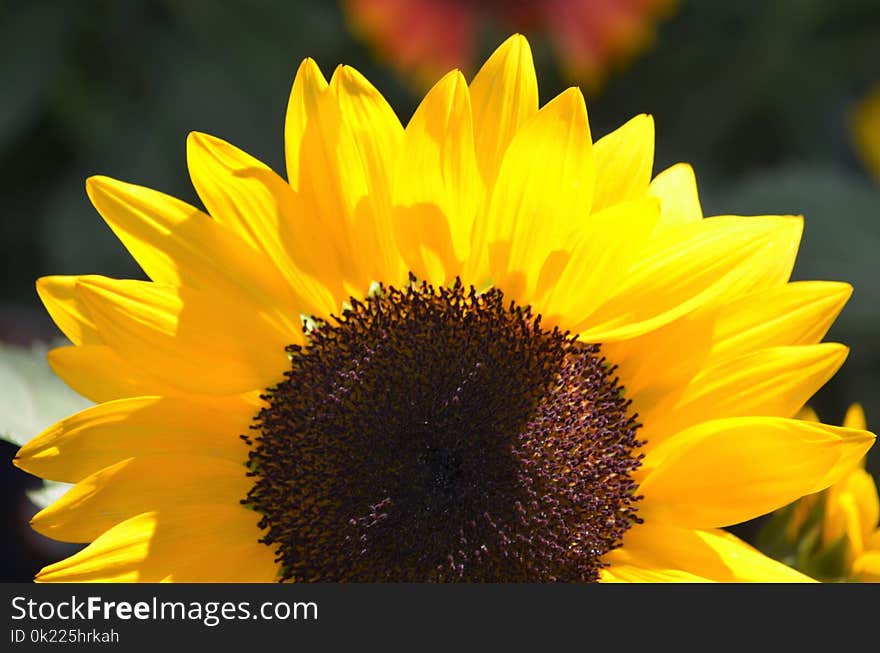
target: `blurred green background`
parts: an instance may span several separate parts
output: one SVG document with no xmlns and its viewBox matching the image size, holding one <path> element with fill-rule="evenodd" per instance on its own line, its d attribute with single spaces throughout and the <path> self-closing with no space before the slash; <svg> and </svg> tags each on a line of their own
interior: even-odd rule
<svg viewBox="0 0 880 653">
<path fill-rule="evenodd" d="M 422 91 L 406 84 L 349 31 L 338 6 L 333 1 L 10 0 L 0 1 L 0 179 L 3 282 L 0 292 L 0 342 L 25 345 L 59 336 L 38 302 L 33 281 L 40 275 L 96 273 L 120 277 L 141 277 L 141 273 L 90 205 L 84 192 L 84 178 L 101 173 L 155 188 L 198 204 L 185 167 L 185 137 L 191 129 L 218 135 L 283 171 L 282 124 L 290 85 L 301 58 L 313 56 L 328 76 L 339 62 L 354 65 L 382 91 L 406 123 Z M 851 346 L 850 360 L 812 403 L 826 422 L 839 423 L 849 402 L 861 401 L 875 430 L 880 422 L 880 395 L 875 381 L 880 370 L 880 280 L 876 271 L 880 246 L 880 181 L 871 178 L 855 156 L 848 130 L 849 112 L 880 78 L 880 3 L 875 0 L 790 0 L 762 1 L 682 0 L 676 12 L 661 22 L 654 45 L 587 98 L 594 137 L 603 135 L 640 111 L 654 114 L 657 127 L 656 172 L 680 160 L 695 165 L 705 214 L 805 214 L 804 238 L 794 277 L 850 281 L 856 292 L 828 337 Z M 37 569 L 67 549 L 31 532 L 26 523 L 35 509 L 21 492 L 37 481 L 3 464 L 5 539 L 0 580 L 30 580 Z M 542 102 L 567 87 L 544 35 L 527 33 L 534 50 Z M 480 61 L 506 36 L 490 24 L 483 32 Z M 880 452 L 874 451 L 868 464 L 877 474 Z M 3 442 L 7 461 L 16 448 Z"/>
</svg>

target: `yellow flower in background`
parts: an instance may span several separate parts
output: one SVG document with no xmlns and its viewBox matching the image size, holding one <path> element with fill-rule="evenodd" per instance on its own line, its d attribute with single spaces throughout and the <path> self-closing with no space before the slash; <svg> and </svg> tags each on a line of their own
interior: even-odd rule
<svg viewBox="0 0 880 653">
<path fill-rule="evenodd" d="M 343 0 L 342 7 L 351 27 L 393 67 L 428 86 L 441 75 L 452 68 L 472 69 L 477 60 L 479 34 L 485 25 L 493 25 L 506 31 L 521 31 L 533 37 L 546 36 L 556 53 L 566 77 L 594 88 L 612 68 L 619 67 L 652 43 L 658 22 L 671 12 L 676 0 L 522 0 L 517 2 L 444 0 Z"/>
<path fill-rule="evenodd" d="M 876 178 L 880 181 L 880 83 L 853 109 L 850 123 L 850 127 L 855 148 L 863 163 Z"/>
<path fill-rule="evenodd" d="M 313 60 L 303 61 L 293 85 L 285 124 L 286 181 L 243 151 L 215 137 L 194 132 L 188 140 L 189 174 L 208 213 L 153 190 L 103 177 L 87 180 L 88 197 L 152 281 L 117 280 L 95 275 L 42 278 L 37 287 L 48 312 L 74 345 L 50 352 L 50 365 L 72 388 L 100 404 L 61 421 L 24 446 L 14 462 L 33 474 L 77 485 L 34 518 L 33 527 L 47 536 L 90 546 L 40 571 L 39 581 L 792 581 L 809 580 L 722 530 L 835 484 L 872 445 L 872 433 L 793 419 L 798 410 L 842 365 L 847 348 L 821 340 L 852 292 L 846 283 L 789 280 L 803 226 L 798 216 L 703 217 L 691 167 L 680 163 L 652 178 L 654 138 L 652 118 L 641 114 L 594 143 L 581 91 L 571 87 L 540 108 L 529 43 L 517 34 L 502 45 L 469 84 L 454 70 L 430 89 L 405 129 L 378 91 L 352 68 L 339 66 L 328 83 Z"/>
<path fill-rule="evenodd" d="M 864 457 L 841 479 L 823 492 L 803 497 L 794 504 L 779 511 L 768 526 L 764 538 L 769 546 L 777 545 L 781 558 L 807 572 L 831 581 L 880 582 L 880 504 L 875 480 L 865 468 Z M 854 403 L 847 412 L 843 424 L 845 428 L 866 429 L 866 421 L 862 406 Z M 807 407 L 800 416 L 804 419 L 819 422 L 816 413 Z M 784 524 L 784 541 L 773 543 L 772 538 L 781 534 L 773 530 Z"/>
</svg>

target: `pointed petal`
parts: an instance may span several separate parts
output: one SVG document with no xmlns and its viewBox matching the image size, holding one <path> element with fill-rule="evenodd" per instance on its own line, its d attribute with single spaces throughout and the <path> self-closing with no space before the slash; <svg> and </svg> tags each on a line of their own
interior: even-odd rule
<svg viewBox="0 0 880 653">
<path fill-rule="evenodd" d="M 470 94 L 473 111 L 474 133 L 477 161 L 486 188 L 492 188 L 509 143 L 522 125 L 538 112 L 538 94 L 537 81 L 531 52 L 527 39 L 516 33 L 499 46 L 482 67 L 470 84 Z"/>
<path fill-rule="evenodd" d="M 601 570 L 600 582 L 607 583 L 707 583 L 712 581 L 692 573 L 676 569 L 660 569 L 652 567 L 639 560 L 635 560 L 631 563 L 623 562 L 613 562 L 609 568 Z"/>
<path fill-rule="evenodd" d="M 37 292 L 47 311 L 57 326 L 68 339 L 75 344 L 101 345 L 101 340 L 93 321 L 84 305 L 75 296 L 75 285 L 78 279 L 83 278 L 78 276 L 47 276 L 39 278 L 36 284 Z"/>
<path fill-rule="evenodd" d="M 68 386 L 81 395 L 97 403 L 128 397 L 151 395 L 179 395 L 182 391 L 147 372 L 136 367 L 116 353 L 111 347 L 104 345 L 80 345 L 59 347 L 48 351 L 47 360 L 51 368 Z"/>
<path fill-rule="evenodd" d="M 532 304 L 545 318 L 545 324 L 552 326 L 558 324 L 566 326 L 580 323 L 607 299 L 609 279 L 621 278 L 635 262 L 642 248 L 647 241 L 659 217 L 659 204 L 653 198 L 617 203 L 590 216 L 583 224 L 579 232 L 573 235 L 570 257 L 558 278 L 543 273 L 539 278 Z"/>
<path fill-rule="evenodd" d="M 880 501 L 876 484 L 872 475 L 859 465 L 842 480 L 829 488 L 826 498 L 826 506 L 822 537 L 824 546 L 832 546 L 842 535 L 847 537 L 850 555 L 854 558 L 862 553 L 872 533 L 877 527 L 880 520 Z"/>
<path fill-rule="evenodd" d="M 851 295 L 852 287 L 845 283 L 817 281 L 802 281 L 769 288 L 750 294 L 726 304 L 718 309 L 714 318 L 714 336 L 711 357 L 716 361 L 770 347 L 785 345 L 813 344 L 821 341 Z"/>
<path fill-rule="evenodd" d="M 333 255 L 324 238 L 317 237 L 303 213 L 297 197 L 288 184 L 260 161 L 220 139 L 193 131 L 187 139 L 188 164 L 193 184 L 206 207 L 216 221 L 226 226 L 246 243 L 268 259 L 290 285 L 303 312 L 325 318 L 340 308 L 332 292 L 341 289 L 339 279 L 322 279 L 322 270 L 318 265 L 307 268 L 311 275 L 305 273 L 295 264 L 303 260 L 311 262 L 316 255 L 325 262 Z"/>
<path fill-rule="evenodd" d="M 512 298 L 521 301 L 533 294 L 541 270 L 550 255 L 569 248 L 571 235 L 589 218 L 594 180 L 594 165 L 590 132 L 584 100 L 579 90 L 571 87 L 545 106 L 516 134 L 507 151 L 489 202 L 484 224 L 478 222 L 474 242 L 475 254 L 488 255 L 493 282 Z"/>
<path fill-rule="evenodd" d="M 360 254 L 363 266 L 371 276 L 372 281 L 401 279 L 405 272 L 402 260 L 393 236 L 391 217 L 391 177 L 403 138 L 403 128 L 396 114 L 382 95 L 364 76 L 350 66 L 339 66 L 330 81 L 330 91 L 334 93 L 338 104 L 342 128 L 336 153 L 342 182 L 339 190 L 349 211 L 354 242 L 358 249 L 352 254 Z"/>
<path fill-rule="evenodd" d="M 637 576 L 633 568 L 646 570 L 657 576 L 656 580 L 662 580 L 664 575 L 682 574 L 681 580 L 688 581 L 691 575 L 708 581 L 729 583 L 750 582 L 769 583 L 814 582 L 813 580 L 789 567 L 766 556 L 733 535 L 721 530 L 695 530 L 647 522 L 633 527 L 625 535 L 623 548 L 613 551 L 605 557 L 611 563 L 610 572 L 616 576 L 623 575 L 623 570 L 627 570 L 629 576 Z M 647 577 L 645 582 L 655 582 Z"/>
<path fill-rule="evenodd" d="M 858 403 L 853 403 L 848 408 L 843 421 L 843 426 L 848 428 L 863 429 L 867 429 L 865 412 L 862 406 Z"/>
<path fill-rule="evenodd" d="M 177 290 L 147 282 L 107 279 L 78 282 L 77 293 L 93 316 L 104 341 L 122 357 L 168 384 L 186 391 L 213 394 L 232 394 L 270 387 L 282 380 L 289 363 L 285 349 L 293 335 L 278 330 L 256 310 L 246 305 L 236 306 L 217 303 L 217 298 L 185 287 Z"/>
<path fill-rule="evenodd" d="M 466 82 L 460 72 L 454 71 L 447 75 L 428 92 L 407 126 L 393 186 L 394 226 L 398 244 L 409 269 L 418 277 L 436 285 L 443 285 L 461 273 L 462 263 L 469 257 L 471 231 L 476 213 L 483 200 L 484 192 L 476 165 L 470 104 Z M 431 266 L 432 261 L 438 261 L 440 266 Z"/>
<path fill-rule="evenodd" d="M 581 339 L 590 342 L 604 342 L 630 338 L 663 325 L 704 305 L 722 302 L 739 294 L 783 284 L 790 275 L 802 231 L 802 219 L 788 216 L 736 217 L 712 217 L 693 225 L 679 228 L 656 240 L 631 270 L 612 298 L 596 311 L 585 324 L 571 326 L 581 332 Z"/>
<path fill-rule="evenodd" d="M 319 98 L 328 90 L 328 84 L 313 58 L 307 58 L 302 61 L 297 72 L 288 101 L 284 130 L 285 154 L 288 181 L 294 189 L 298 188 L 302 156 L 301 147 L 303 138 L 309 118 L 318 112 Z"/>
<path fill-rule="evenodd" d="M 644 426 L 639 436 L 648 440 L 646 451 L 683 429 L 703 421 L 724 417 L 753 416 L 793 417 L 808 399 L 834 375 L 846 358 L 849 349 L 833 342 L 814 345 L 769 348 L 731 359 L 713 367 L 706 368 L 687 385 L 682 395 L 653 407 L 642 415 Z"/>
<path fill-rule="evenodd" d="M 780 346 L 814 344 L 821 340 L 851 293 L 849 284 L 810 281 L 790 283 L 755 292 L 722 304 L 699 309 L 660 328 L 627 340 L 602 344 L 604 354 L 617 365 L 617 373 L 635 410 L 642 416 L 669 405 L 684 392 L 697 372 L 716 366 L 730 359 L 755 353 L 767 348 Z"/>
<path fill-rule="evenodd" d="M 348 294 L 365 295 L 374 280 L 393 281 L 403 275 L 403 264 L 391 233 L 390 178 L 404 130 L 381 94 L 361 75 L 349 67 L 340 66 L 336 71 L 327 90 L 314 97 L 316 108 L 307 115 L 299 149 L 301 162 L 298 178 L 290 182 L 298 191 L 306 214 L 313 219 L 336 252 L 334 259 L 339 269 L 338 274 L 345 282 Z"/>
<path fill-rule="evenodd" d="M 808 421 L 816 422 L 820 422 L 818 415 L 810 406 L 804 406 L 798 413 L 796 416 L 797 419 L 802 419 Z"/>
<path fill-rule="evenodd" d="M 646 473 L 639 487 L 639 493 L 644 495 L 642 512 L 645 519 L 695 528 L 714 528 L 742 522 L 770 512 L 802 496 L 822 490 L 843 477 L 871 446 L 875 436 L 868 432 L 791 419 L 768 417 L 738 417 L 715 420 L 696 425 L 666 440 L 648 453 L 642 463 Z"/>
<path fill-rule="evenodd" d="M 702 210 L 699 199 L 694 171 L 690 165 L 685 163 L 678 163 L 658 174 L 650 184 L 649 193 L 661 201 L 662 213 L 659 227 L 662 228 L 697 223 L 703 218 Z"/>
<path fill-rule="evenodd" d="M 162 454 L 210 456 L 241 463 L 247 459 L 248 447 L 239 436 L 247 433 L 260 407 L 240 397 L 232 396 L 219 398 L 136 397 L 112 401 L 88 408 L 62 420 L 38 435 L 19 450 L 14 461 L 19 468 L 41 477 L 58 481 L 74 483 L 97 471 L 132 456 L 154 456 Z"/>
<path fill-rule="evenodd" d="M 247 496 L 248 491 L 253 485 L 253 479 L 246 476 L 245 459 L 234 461 L 202 455 L 183 455 L 177 451 L 172 455 L 139 456 L 130 457 L 95 472 L 77 483 L 59 499 L 36 514 L 30 524 L 37 532 L 54 539 L 67 542 L 91 542 L 116 525 L 147 510 L 167 511 L 182 508 L 193 508 L 209 506 L 234 506 Z"/>
<path fill-rule="evenodd" d="M 178 582 L 271 582 L 277 579 L 278 570 L 271 547 L 256 542 L 261 532 L 257 526 L 261 516 L 241 506 L 218 507 L 212 506 L 167 512 L 155 511 L 143 513 L 114 526 L 81 551 L 66 559 L 45 567 L 36 578 L 36 582 L 156 582 L 167 580 Z"/>
<path fill-rule="evenodd" d="M 153 190 L 103 177 L 92 177 L 87 180 L 87 190 L 92 203 L 151 279 L 156 282 L 174 286 L 183 284 L 217 293 L 221 296 L 247 296 L 264 307 L 264 312 L 271 313 L 275 321 L 295 332 L 299 330 L 298 320 L 301 309 L 277 269 L 233 233 L 203 213 L 181 201 Z"/>
<path fill-rule="evenodd" d="M 597 141 L 593 146 L 596 164 L 596 179 L 592 211 L 595 212 L 621 202 L 643 198 L 648 190 L 653 166 L 654 150 L 654 122 L 652 116 L 640 114 L 612 132 Z"/>
</svg>

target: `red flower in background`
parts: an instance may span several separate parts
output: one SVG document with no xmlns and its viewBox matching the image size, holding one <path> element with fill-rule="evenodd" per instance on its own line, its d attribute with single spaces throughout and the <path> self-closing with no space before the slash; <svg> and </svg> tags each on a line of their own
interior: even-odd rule
<svg viewBox="0 0 880 653">
<path fill-rule="evenodd" d="M 505 32 L 520 31 L 534 39 L 541 35 L 550 40 L 559 57 L 564 74 L 569 78 L 590 86 L 598 84 L 610 68 L 621 63 L 651 43 L 658 20 L 674 5 L 676 0 L 441 0 L 342 0 L 350 24 L 379 54 L 401 72 L 422 82 L 435 79 L 452 67 L 470 71 L 473 63 L 479 56 L 478 39 L 482 26 L 488 22 Z"/>
</svg>

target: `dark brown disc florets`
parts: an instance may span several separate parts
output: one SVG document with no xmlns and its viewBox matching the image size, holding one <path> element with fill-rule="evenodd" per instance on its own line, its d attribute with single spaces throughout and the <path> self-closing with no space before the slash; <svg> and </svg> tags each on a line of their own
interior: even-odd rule
<svg viewBox="0 0 880 653">
<path fill-rule="evenodd" d="M 599 346 L 584 344 L 557 329 L 545 330 L 529 309 L 504 302 L 500 289 L 480 293 L 457 282 L 448 289 L 412 281 L 405 290 L 381 287 L 363 302 L 354 301 L 333 324 L 320 322 L 308 332 L 307 347 L 289 346 L 291 366 L 283 382 L 265 392 L 266 407 L 256 417 L 249 461 L 255 483 L 244 502 L 262 514 L 263 542 L 275 549 L 284 581 L 596 581 L 603 554 L 618 546 L 626 529 L 637 520 L 632 472 L 638 466 L 636 424 L 612 369 L 599 354 Z"/>
</svg>

